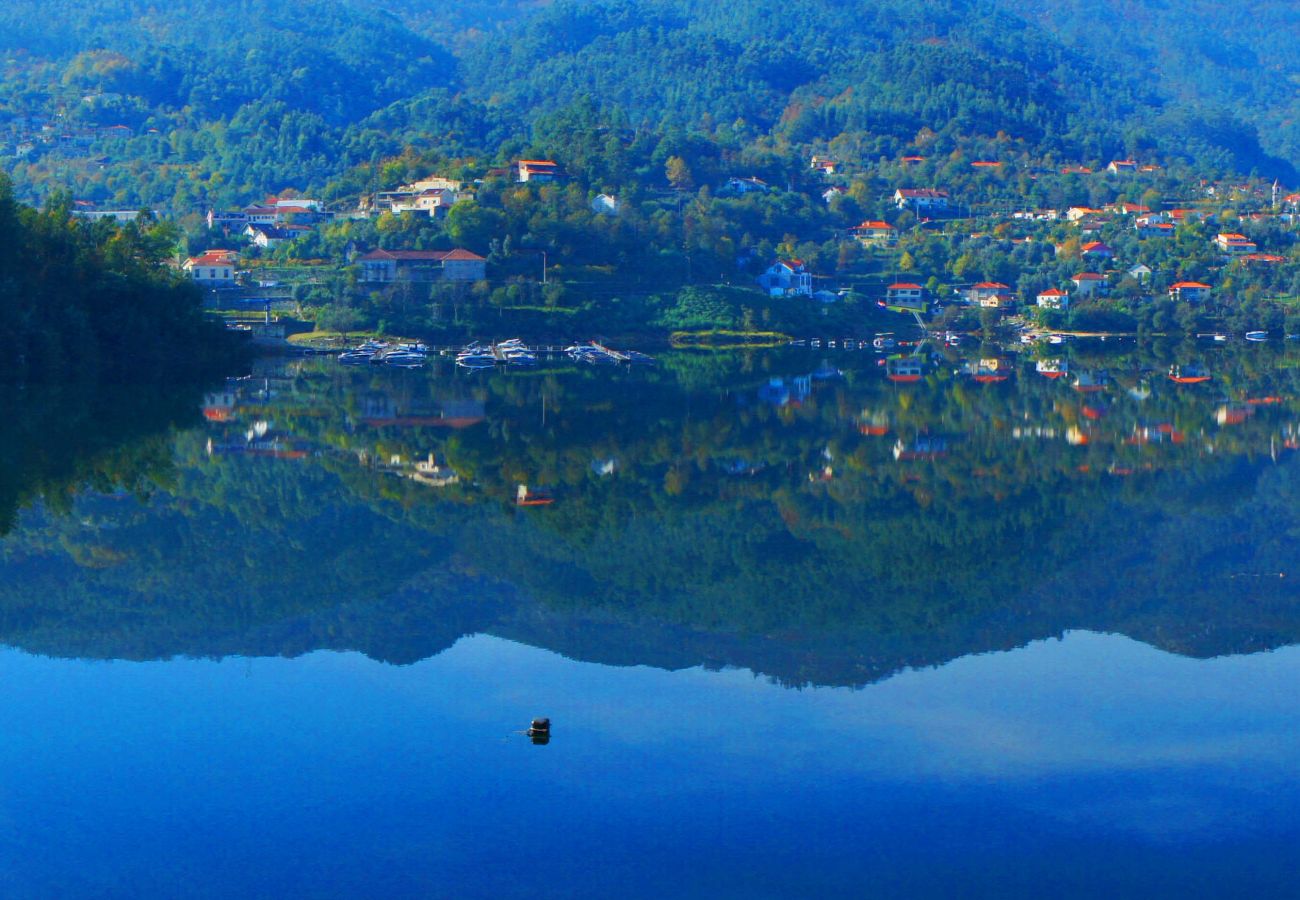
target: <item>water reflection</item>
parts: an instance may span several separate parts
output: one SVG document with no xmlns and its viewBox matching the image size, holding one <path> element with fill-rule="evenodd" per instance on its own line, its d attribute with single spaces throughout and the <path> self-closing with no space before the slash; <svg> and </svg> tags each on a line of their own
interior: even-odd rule
<svg viewBox="0 0 1300 900">
<path fill-rule="evenodd" d="M 1277 348 L 1127 347 L 1079 344 L 1008 350 L 904 348 L 904 354 L 768 352 L 741 355 L 665 354 L 656 368 L 600 369 L 561 363 L 521 372 L 466 372 L 446 362 L 417 372 L 350 368 L 322 359 L 261 361 L 253 374 L 207 392 L 200 426 L 166 439 L 164 488 L 143 504 L 105 491 L 109 484 L 140 479 L 130 468 L 65 482 L 93 486 L 68 516 L 35 510 L 0 547 L 0 640 L 44 653 L 109 657 L 296 654 L 319 648 L 358 649 L 383 660 L 409 662 L 441 652 L 463 634 L 485 632 L 543 646 L 580 659 L 671 668 L 745 666 L 788 684 L 867 684 L 895 672 L 1080 629 L 1115 631 L 1178 653 L 1207 657 L 1300 642 L 1293 573 L 1297 532 L 1296 424 L 1300 390 L 1291 354 Z M 160 446 L 156 434 L 120 437 L 124 448 Z"/>
</svg>

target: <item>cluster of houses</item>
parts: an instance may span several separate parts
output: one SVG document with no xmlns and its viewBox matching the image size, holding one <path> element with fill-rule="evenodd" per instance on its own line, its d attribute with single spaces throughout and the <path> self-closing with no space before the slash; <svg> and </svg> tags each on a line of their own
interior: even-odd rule
<svg viewBox="0 0 1300 900">
<path fill-rule="evenodd" d="M 319 200 L 296 198 L 286 199 L 268 198 L 265 202 L 248 206 L 241 210 L 225 211 L 209 210 L 207 217 L 209 230 L 220 230 L 228 236 L 240 234 L 251 244 L 268 250 L 309 233 L 314 225 L 332 220 L 335 216 Z"/>
<path fill-rule="evenodd" d="M 20 115 L 0 121 L 0 155 L 23 158 L 31 156 L 41 149 L 56 150 L 65 153 L 85 153 L 97 144 L 108 141 L 123 140 L 134 136 L 135 130 L 124 124 L 97 125 L 67 123 L 62 116 Z"/>
</svg>

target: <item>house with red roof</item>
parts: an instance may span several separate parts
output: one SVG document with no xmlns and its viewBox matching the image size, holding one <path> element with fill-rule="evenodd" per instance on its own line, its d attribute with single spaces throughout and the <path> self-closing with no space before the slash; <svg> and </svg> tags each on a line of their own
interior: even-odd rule
<svg viewBox="0 0 1300 900">
<path fill-rule="evenodd" d="M 1191 303 L 1201 302 L 1208 299 L 1212 286 L 1198 282 L 1190 281 L 1181 281 L 1169 286 L 1169 296 L 1176 301 L 1183 301 Z"/>
<path fill-rule="evenodd" d="M 520 183 L 538 182 L 542 183 L 555 181 L 563 177 L 563 173 L 557 163 L 552 160 L 518 160 L 513 165 L 516 181 Z"/>
<path fill-rule="evenodd" d="M 981 305 L 984 300 L 1006 293 L 1010 292 L 1010 286 L 999 282 L 982 282 L 972 285 L 963 292 L 966 302 L 972 305 Z"/>
<path fill-rule="evenodd" d="M 486 277 L 486 259 L 465 249 L 424 251 L 416 250 L 379 250 L 371 251 L 358 259 L 361 269 L 360 281 L 367 283 L 390 283 L 398 281 L 423 282 L 445 281 L 458 282 L 480 281 Z"/>
<path fill-rule="evenodd" d="M 1151 237 L 1169 237 L 1175 234 L 1176 229 L 1173 223 L 1165 221 L 1159 217 L 1154 216 L 1138 217 L 1134 224 L 1134 228 L 1139 238 L 1143 239 Z"/>
<path fill-rule="evenodd" d="M 899 282 L 887 286 L 885 305 L 894 308 L 922 311 L 926 310 L 925 288 L 919 284 L 908 282 Z"/>
<path fill-rule="evenodd" d="M 1107 167 L 1107 172 L 1114 174 L 1130 174 L 1134 173 L 1138 170 L 1138 166 L 1136 162 L 1132 160 L 1114 160 L 1109 163 Z"/>
<path fill-rule="evenodd" d="M 1081 297 L 1088 297 L 1098 293 L 1103 293 L 1106 283 L 1105 276 L 1097 273 L 1083 272 L 1072 277 L 1071 281 L 1075 284 L 1075 293 Z"/>
<path fill-rule="evenodd" d="M 1036 305 L 1041 308 L 1064 310 L 1068 309 L 1069 305 L 1070 296 L 1067 292 L 1054 288 L 1039 293 L 1036 297 Z"/>
<path fill-rule="evenodd" d="M 864 246 L 892 246 L 897 240 L 896 230 L 889 223 L 882 221 L 866 221 L 852 229 L 853 237 Z"/>
<path fill-rule="evenodd" d="M 208 287 L 235 286 L 236 267 L 235 262 L 237 255 L 235 251 L 225 250 L 210 250 L 188 259 L 180 267 L 194 282 Z"/>
<path fill-rule="evenodd" d="M 1110 259 L 1114 256 L 1112 249 L 1104 243 L 1099 241 L 1092 241 L 1083 244 L 1080 250 L 1081 257 L 1093 259 Z"/>
<path fill-rule="evenodd" d="M 1243 235 L 1238 233 L 1225 232 L 1217 235 L 1214 241 L 1217 248 L 1230 255 L 1241 255 L 1255 253 L 1258 249 L 1256 244 Z"/>
</svg>

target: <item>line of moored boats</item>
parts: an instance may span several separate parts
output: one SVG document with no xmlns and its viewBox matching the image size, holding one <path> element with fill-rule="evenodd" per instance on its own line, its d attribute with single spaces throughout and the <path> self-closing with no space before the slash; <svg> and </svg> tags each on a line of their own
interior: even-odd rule
<svg viewBox="0 0 1300 900">
<path fill-rule="evenodd" d="M 421 342 L 390 343 L 385 341 L 369 340 L 359 346 L 342 351 L 338 356 L 339 362 L 348 365 L 384 365 L 403 368 L 418 368 L 426 365 L 434 350 Z M 520 367 L 536 366 L 539 361 L 539 352 L 526 346 L 519 338 L 490 343 L 472 342 L 454 353 L 456 366 L 468 369 L 487 369 L 499 366 Z M 562 351 L 575 361 L 591 365 L 639 364 L 654 363 L 654 358 L 641 352 L 614 350 L 595 342 L 568 346 Z"/>
</svg>

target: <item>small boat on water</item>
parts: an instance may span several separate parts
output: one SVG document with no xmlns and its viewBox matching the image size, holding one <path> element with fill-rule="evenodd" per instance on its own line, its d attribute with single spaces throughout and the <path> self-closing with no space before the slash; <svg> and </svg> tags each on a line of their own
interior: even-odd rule
<svg viewBox="0 0 1300 900">
<path fill-rule="evenodd" d="M 1258 330 L 1246 332 L 1245 339 L 1252 342 L 1262 342 L 1268 340 L 1268 335 L 1266 331 Z"/>
<path fill-rule="evenodd" d="M 403 368 L 417 368 L 425 366 L 427 362 L 427 355 L 411 351 L 397 350 L 383 355 L 382 360 L 385 365 Z"/>
<path fill-rule="evenodd" d="M 872 342 L 873 348 L 877 350 L 888 350 L 896 347 L 897 343 L 891 332 L 876 335 Z"/>
<path fill-rule="evenodd" d="M 341 352 L 337 358 L 340 363 L 348 365 L 353 365 L 368 364 L 374 355 L 373 351 L 359 349 Z"/>
</svg>

